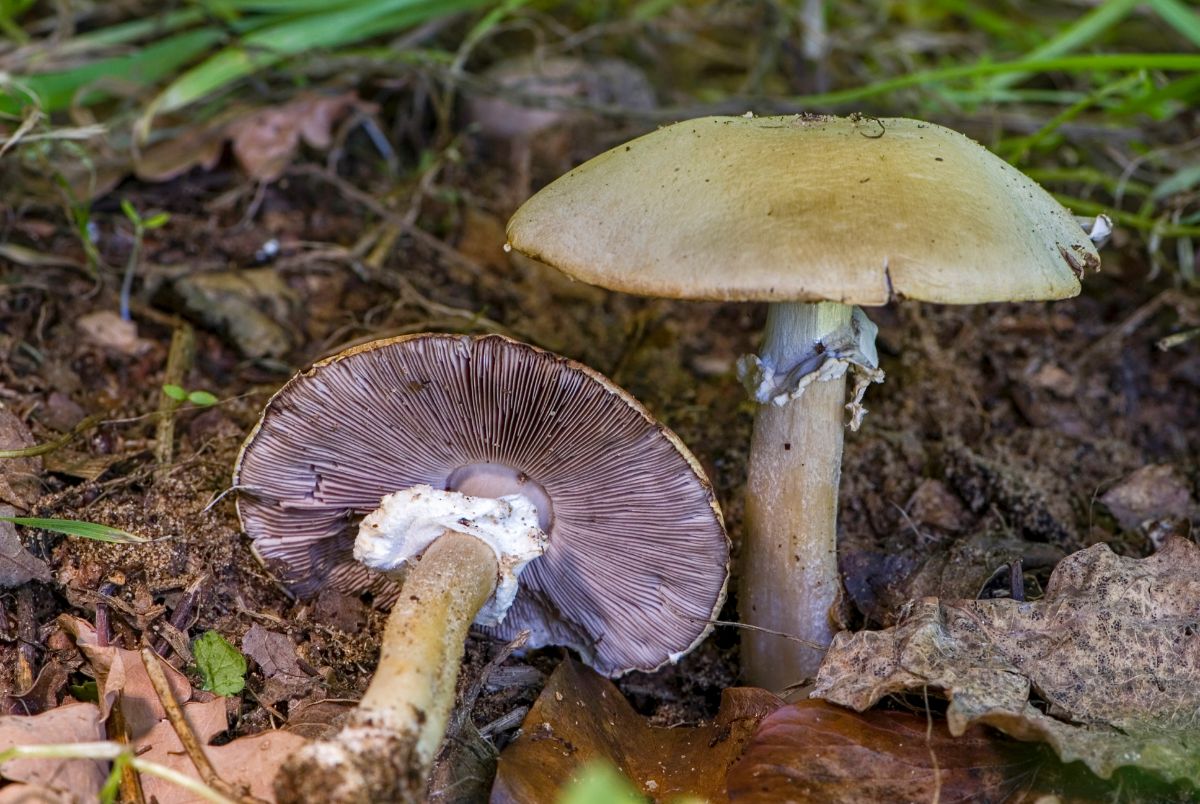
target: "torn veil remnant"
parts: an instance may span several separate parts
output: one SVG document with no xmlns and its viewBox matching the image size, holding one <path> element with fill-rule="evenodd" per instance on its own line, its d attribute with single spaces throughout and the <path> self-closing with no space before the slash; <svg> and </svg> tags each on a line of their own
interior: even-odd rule
<svg viewBox="0 0 1200 804">
<path fill-rule="evenodd" d="M 833 632 L 828 613 L 840 589 L 835 538 L 847 370 L 857 373 L 849 423 L 856 427 L 862 418 L 861 395 L 869 383 L 883 380 L 873 345 L 873 330 L 861 308 L 904 298 L 953 304 L 1066 298 L 1078 294 L 1082 272 L 1100 265 L 1094 245 L 1071 215 L 1036 183 L 972 140 L 944 127 L 909 119 L 800 115 L 783 117 L 712 117 L 678 122 L 603 153 L 542 189 L 519 209 L 508 224 L 509 246 L 583 281 L 624 292 L 671 298 L 770 303 L 760 355 L 742 358 L 740 372 L 759 405 L 749 460 L 739 606 L 743 621 L 760 628 L 742 634 L 743 671 L 749 682 L 775 690 L 814 675 Z M 787 640 L 772 632 L 782 632 L 808 641 Z"/>
<path fill-rule="evenodd" d="M 308 745 L 276 777 L 280 801 L 422 800 L 427 773 L 446 729 L 467 630 L 473 624 L 504 640 L 529 631 L 528 646 L 567 645 L 606 676 L 656 668 L 691 650 L 707 633 L 724 599 L 729 547 L 710 485 L 687 449 L 626 393 L 583 365 L 499 336 L 418 335 L 370 343 L 335 356 L 298 375 L 273 397 L 242 451 L 235 473 L 240 517 L 258 555 L 301 595 L 330 584 L 350 593 L 370 590 L 394 604 L 383 639 L 379 667 L 354 716 L 336 740 Z M 389 575 L 400 567 L 406 569 L 402 590 Z"/>
</svg>

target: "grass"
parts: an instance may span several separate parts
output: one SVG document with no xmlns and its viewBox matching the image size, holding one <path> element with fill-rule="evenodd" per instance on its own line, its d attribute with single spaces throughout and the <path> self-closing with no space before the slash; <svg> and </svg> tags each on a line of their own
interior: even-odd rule
<svg viewBox="0 0 1200 804">
<path fill-rule="evenodd" d="M 1161 256 L 1188 248 L 1198 233 L 1196 191 L 1200 177 L 1195 145 L 1188 145 L 1187 113 L 1200 104 L 1200 13 L 1183 0 L 1105 0 L 1087 7 L 1073 2 L 954 0 L 865 0 L 824 4 L 825 45 L 813 45 L 822 54 L 797 65 L 796 50 L 808 53 L 811 24 L 800 3 L 768 4 L 733 15 L 723 6 L 679 0 L 613 0 L 569 3 L 528 0 L 193 0 L 182 5 L 130 4 L 92 7 L 65 21 L 48 2 L 0 0 L 0 122 L 9 132 L 0 149 L 48 161 L 70 141 L 84 162 L 90 157 L 87 139 L 79 140 L 81 112 L 97 122 L 107 146 L 129 151 L 215 116 L 238 102 L 278 102 L 297 90 L 346 82 L 338 74 L 350 64 L 359 83 L 405 70 L 423 71 L 450 91 L 465 71 L 529 47 L 529 30 L 550 47 L 575 39 L 568 52 L 655 54 L 662 64 L 640 64 L 651 72 L 678 76 L 672 89 L 718 104 L 744 98 L 747 109 L 759 103 L 807 110 L 902 115 L 957 122 L 987 123 L 993 132 L 986 144 L 1043 181 L 1078 213 L 1104 209 Z M 445 28 L 434 40 L 395 47 L 396 36 L 433 22 Z M 830 80 L 816 91 L 796 93 L 794 75 L 816 65 Z"/>
</svg>

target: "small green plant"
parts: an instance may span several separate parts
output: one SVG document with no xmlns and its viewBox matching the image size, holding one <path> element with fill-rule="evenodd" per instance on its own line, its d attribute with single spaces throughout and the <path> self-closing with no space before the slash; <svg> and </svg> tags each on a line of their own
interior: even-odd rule
<svg viewBox="0 0 1200 804">
<path fill-rule="evenodd" d="M 176 384 L 164 384 L 161 389 L 167 397 L 181 404 L 185 401 L 197 406 L 204 407 L 214 405 L 219 401 L 217 397 L 208 391 L 200 390 L 189 391 Z"/>
<path fill-rule="evenodd" d="M 134 225 L 134 242 L 126 266 L 120 292 L 120 314 L 122 319 L 126 321 L 130 320 L 130 298 L 133 280 L 137 265 L 140 261 L 145 232 L 164 226 L 171 219 L 168 213 L 162 212 L 143 218 L 128 199 L 122 199 L 121 208 L 126 217 Z"/>
<path fill-rule="evenodd" d="M 202 689 L 224 696 L 236 695 L 244 688 L 247 663 L 241 652 L 215 631 L 209 630 L 193 641 L 192 648 L 197 665 L 203 681 Z"/>
</svg>

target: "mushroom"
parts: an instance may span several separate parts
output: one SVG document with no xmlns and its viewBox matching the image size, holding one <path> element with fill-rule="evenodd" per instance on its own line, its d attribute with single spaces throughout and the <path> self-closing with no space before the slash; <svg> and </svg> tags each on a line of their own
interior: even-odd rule
<svg viewBox="0 0 1200 804">
<path fill-rule="evenodd" d="M 469 625 L 509 641 L 528 631 L 527 646 L 566 645 L 606 676 L 653 670 L 686 654 L 707 634 L 725 596 L 729 549 L 715 497 L 694 456 L 632 397 L 580 363 L 504 338 L 427 334 L 378 341 L 345 351 L 296 376 L 273 397 L 243 448 L 235 472 L 239 516 L 259 558 L 300 595 L 308 595 L 329 584 L 349 593 L 368 591 L 394 605 L 386 627 L 378 668 L 358 708 L 336 740 L 309 745 L 287 764 L 275 782 L 281 801 L 422 800 L 426 778 L 445 731 Z M 402 588 L 386 574 L 407 567 Z"/>
<path fill-rule="evenodd" d="M 712 117 L 679 122 L 605 152 L 548 185 L 521 206 L 508 224 L 509 247 L 586 282 L 625 292 L 680 299 L 770 302 L 760 355 L 741 358 L 739 372 L 758 406 L 749 462 L 738 603 L 743 622 L 756 627 L 741 638 L 746 680 L 775 690 L 814 675 L 833 633 L 830 612 L 841 590 L 836 557 L 836 523 L 847 371 L 857 378 L 849 404 L 851 428 L 858 428 L 866 385 L 883 380 L 874 344 L 876 328 L 857 305 L 878 306 L 902 298 L 954 304 L 1064 298 L 1078 294 L 1083 271 L 1100 265 L 1096 250 L 1069 213 L 1037 184 L 972 140 L 941 126 L 907 119 L 807 116 Z"/>
</svg>

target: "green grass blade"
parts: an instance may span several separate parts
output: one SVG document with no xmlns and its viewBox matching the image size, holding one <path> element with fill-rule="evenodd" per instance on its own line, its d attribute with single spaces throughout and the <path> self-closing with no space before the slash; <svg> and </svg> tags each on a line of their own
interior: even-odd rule
<svg viewBox="0 0 1200 804">
<path fill-rule="evenodd" d="M 1127 17 L 1141 0 L 1108 0 L 1080 18 L 1073 24 L 1064 29 L 1048 41 L 1026 54 L 1026 60 L 1039 60 L 1061 56 L 1074 51 L 1096 39 L 1109 29 Z M 997 89 L 1007 87 L 1024 79 L 1029 74 L 1017 72 L 997 76 L 988 82 L 989 88 Z"/>
<path fill-rule="evenodd" d="M 1200 15 L 1178 0 L 1149 0 L 1149 4 L 1163 20 L 1181 35 L 1200 48 Z"/>
<path fill-rule="evenodd" d="M 231 83 L 300 53 L 343 46 L 391 29 L 418 23 L 430 18 L 481 5 L 487 0 L 386 0 L 297 17 L 267 26 L 244 37 L 238 45 L 224 49 L 172 82 L 153 102 L 139 124 L 139 129 L 145 133 L 150 119 L 156 114 L 181 108 L 205 97 Z"/>
<path fill-rule="evenodd" d="M 1155 70 L 1189 72 L 1200 72 L 1200 54 L 1121 53 L 1113 54 L 1079 55 L 1040 59 L 1023 59 L 1007 62 L 982 62 L 965 65 L 957 65 L 912 73 L 854 88 L 817 94 L 791 97 L 788 102 L 803 107 L 828 107 L 848 104 L 902 89 L 988 75 L 1029 74 L 1052 71 L 1073 72 L 1088 72 L 1138 70 Z"/>
<path fill-rule="evenodd" d="M 116 24 L 77 35 L 55 46 L 55 55 L 84 53 L 89 51 L 130 44 L 148 37 L 161 37 L 166 34 L 172 34 L 203 21 L 206 17 L 201 9 L 185 9 L 128 22 Z"/>
<path fill-rule="evenodd" d="M 225 35 L 217 29 L 206 28 L 176 35 L 146 47 L 132 54 L 105 59 L 77 68 L 60 72 L 15 77 L 20 84 L 36 96 L 43 111 L 52 112 L 70 107 L 80 92 L 101 79 L 116 79 L 147 87 L 179 69 L 183 65 L 197 57 L 219 41 Z M 28 98 L 13 89 L 3 88 L 0 92 L 0 114 L 18 114 L 29 102 Z M 78 102 L 84 105 L 96 103 L 111 96 L 101 88 L 91 91 L 84 91 Z"/>
<path fill-rule="evenodd" d="M 50 518 L 0 517 L 0 521 L 8 522 L 26 527 L 41 529 L 66 535 L 110 543 L 144 543 L 150 539 L 110 526 L 85 521 Z"/>
<path fill-rule="evenodd" d="M 1200 163 L 1183 168 L 1156 186 L 1150 196 L 1154 200 L 1158 200 L 1174 194 L 1186 191 L 1200 184 Z"/>
</svg>

